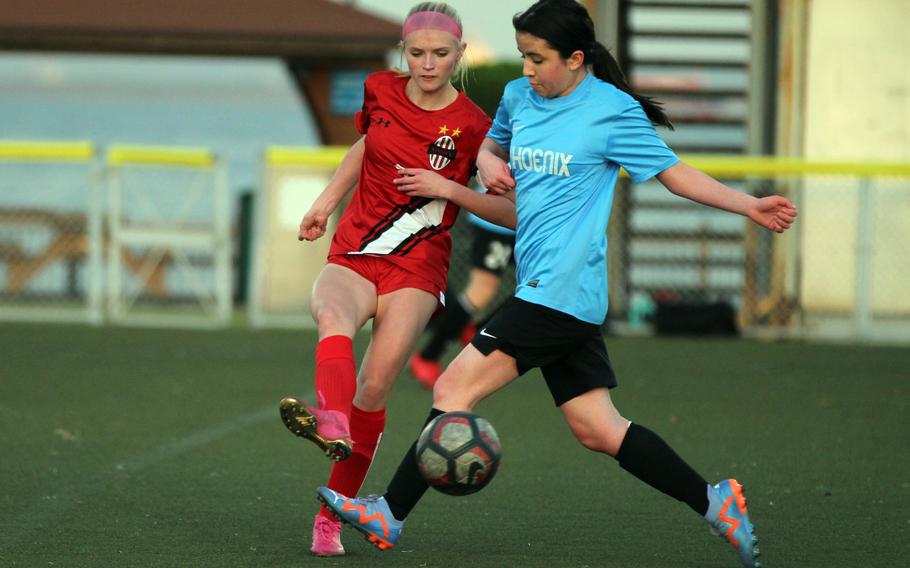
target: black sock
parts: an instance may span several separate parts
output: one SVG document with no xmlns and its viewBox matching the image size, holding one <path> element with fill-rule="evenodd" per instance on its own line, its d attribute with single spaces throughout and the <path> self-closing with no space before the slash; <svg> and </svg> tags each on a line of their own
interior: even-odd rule
<svg viewBox="0 0 910 568">
<path fill-rule="evenodd" d="M 708 509 L 707 482 L 696 472 L 658 435 L 646 428 L 632 423 L 628 430 L 616 457 L 621 467 L 647 484 L 672 497 L 689 505 L 695 511 L 704 517 Z"/>
<path fill-rule="evenodd" d="M 394 517 L 398 520 L 404 520 L 430 486 L 421 475 L 417 466 L 416 455 L 416 439 L 407 452 L 388 486 L 384 497 Z M 424 426 L 445 412 L 432 407 Z"/>
<path fill-rule="evenodd" d="M 465 326 L 470 322 L 473 310 L 469 311 L 464 305 L 467 301 L 460 296 L 451 299 L 435 325 L 430 340 L 421 351 L 421 357 L 433 360 L 439 360 L 449 342 L 459 337 Z"/>
</svg>

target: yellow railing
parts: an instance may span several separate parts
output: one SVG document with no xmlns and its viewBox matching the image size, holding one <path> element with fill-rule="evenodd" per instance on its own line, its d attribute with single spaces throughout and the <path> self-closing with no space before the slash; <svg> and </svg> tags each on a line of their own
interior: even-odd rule
<svg viewBox="0 0 910 568">
<path fill-rule="evenodd" d="M 828 175 L 843 175 L 863 177 L 910 177 L 910 162 L 858 162 L 806 160 L 765 156 L 738 156 L 680 155 L 683 161 L 712 175 L 733 178 L 757 176 Z M 107 162 L 112 165 L 155 165 L 201 167 L 213 166 L 217 159 L 211 149 L 196 147 L 148 146 L 138 145 L 113 145 L 107 149 Z M 0 140 L 0 160 L 25 161 L 90 161 L 96 157 L 96 146 L 89 141 L 79 141 Z M 272 166 L 311 166 L 336 167 L 347 151 L 348 146 L 297 147 L 291 146 L 269 146 L 265 153 L 265 164 Z"/>
<path fill-rule="evenodd" d="M 767 156 L 718 156 L 696 155 L 691 156 L 681 155 L 681 159 L 690 165 L 712 175 L 725 177 L 778 176 L 819 175 L 842 175 L 862 177 L 910 177 L 910 163 L 884 162 L 854 162 L 805 160 Z"/>
<path fill-rule="evenodd" d="M 95 147 L 92 143 L 85 141 L 74 141 L 0 140 L 0 160 L 7 161 L 49 161 L 84 162 L 93 160 L 96 154 Z"/>
<path fill-rule="evenodd" d="M 194 147 L 152 146 L 132 145 L 112 145 L 107 150 L 107 164 L 116 166 L 131 165 L 155 165 L 185 167 L 208 167 L 214 165 L 217 160 L 216 156 L 210 149 Z M 97 155 L 96 147 L 93 143 L 86 141 L 4 140 L 0 140 L 0 161 L 46 161 L 87 162 L 96 159 Z"/>
<path fill-rule="evenodd" d="M 318 166 L 334 168 L 338 165 L 350 147 L 342 146 L 303 147 L 273 146 L 268 148 L 265 153 L 265 161 L 268 166 L 282 166 L 286 167 L 301 166 Z"/>
<path fill-rule="evenodd" d="M 214 165 L 216 161 L 216 156 L 210 149 L 193 147 L 140 146 L 126 145 L 116 145 L 108 148 L 107 157 L 108 164 L 116 166 L 133 165 L 145 165 L 179 167 L 209 167 Z"/>
<path fill-rule="evenodd" d="M 679 157 L 688 164 L 712 175 L 728 178 L 791 176 L 806 175 L 842 175 L 862 177 L 910 177 L 910 163 L 900 162 L 859 162 L 808 160 L 767 156 L 683 155 Z M 334 167 L 338 165 L 349 148 L 344 146 L 301 147 L 282 146 L 273 146 L 266 149 L 265 161 L 268 166 L 315 166 Z M 627 175 L 623 169 L 622 176 Z"/>
</svg>

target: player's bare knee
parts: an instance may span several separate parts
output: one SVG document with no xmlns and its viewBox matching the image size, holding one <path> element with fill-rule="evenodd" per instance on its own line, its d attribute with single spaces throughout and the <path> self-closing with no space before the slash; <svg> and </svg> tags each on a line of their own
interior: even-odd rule
<svg viewBox="0 0 910 568">
<path fill-rule="evenodd" d="M 447 373 L 444 372 L 435 383 L 433 387 L 433 391 L 434 407 L 438 408 L 440 403 L 446 402 L 451 398 L 454 393 L 454 389 L 450 386 L 452 382 L 448 377 Z"/>
<path fill-rule="evenodd" d="M 604 452 L 604 441 L 595 431 L 588 429 L 575 429 L 574 432 L 576 438 L 582 446 L 590 450 L 600 452 Z"/>
<path fill-rule="evenodd" d="M 618 451 L 618 446 L 610 439 L 603 436 L 593 435 L 583 438 L 578 438 L 582 445 L 588 449 L 600 453 L 607 454 L 614 457 Z"/>
<path fill-rule="evenodd" d="M 322 336 L 329 332 L 338 332 L 351 326 L 350 317 L 344 310 L 333 304 L 326 303 L 313 310 L 313 318 Z"/>
<path fill-rule="evenodd" d="M 586 448 L 592 451 L 614 455 L 618 449 L 612 439 L 608 431 L 587 424 L 577 423 L 569 423 L 570 427 L 577 440 Z"/>
<path fill-rule="evenodd" d="M 450 378 L 454 376 L 444 372 L 436 382 L 433 389 L 434 407 L 435 408 L 447 411 L 462 410 L 469 410 L 472 406 L 465 396 L 464 389 L 458 387 L 456 379 Z"/>
<path fill-rule="evenodd" d="M 368 410 L 383 408 L 389 397 L 392 385 L 390 381 L 372 380 L 368 379 L 358 384 L 355 400 L 356 405 L 363 410 Z"/>
</svg>

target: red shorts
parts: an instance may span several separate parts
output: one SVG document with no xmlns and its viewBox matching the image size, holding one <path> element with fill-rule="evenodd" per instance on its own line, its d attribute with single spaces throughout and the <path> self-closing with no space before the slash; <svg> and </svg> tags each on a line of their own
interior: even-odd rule
<svg viewBox="0 0 910 568">
<path fill-rule="evenodd" d="M 327 262 L 348 268 L 372 283 L 376 288 L 378 296 L 390 293 L 400 289 L 413 288 L 426 291 L 436 297 L 444 307 L 445 301 L 444 292 L 429 279 L 407 271 L 390 261 L 378 255 L 362 255 L 336 254 L 328 257 Z"/>
</svg>

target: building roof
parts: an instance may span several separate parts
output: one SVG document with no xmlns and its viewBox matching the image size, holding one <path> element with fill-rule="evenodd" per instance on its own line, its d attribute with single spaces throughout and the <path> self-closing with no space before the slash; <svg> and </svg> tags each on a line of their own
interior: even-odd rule
<svg viewBox="0 0 910 568">
<path fill-rule="evenodd" d="M 255 55 L 289 57 L 374 57 L 393 47 L 400 37 L 400 24 L 327 0 L 78 0 L 5 0 L 0 11 L 0 49 L 93 52 L 176 53 L 218 55 Z"/>
</svg>

